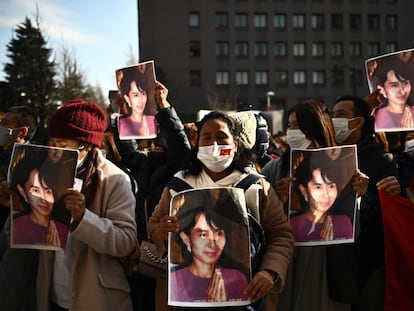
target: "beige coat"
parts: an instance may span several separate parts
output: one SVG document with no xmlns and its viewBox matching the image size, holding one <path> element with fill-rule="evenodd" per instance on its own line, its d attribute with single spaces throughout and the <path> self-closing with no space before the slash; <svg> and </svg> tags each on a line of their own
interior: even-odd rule
<svg viewBox="0 0 414 311">
<path fill-rule="evenodd" d="M 133 249 L 136 236 L 135 209 L 135 199 L 131 190 L 130 177 L 100 154 L 98 158 L 98 176 L 100 184 L 95 200 L 92 205 L 88 206 L 82 219 L 78 225 L 71 233 L 69 237 L 67 252 L 71 253 L 70 286 L 70 310 L 79 311 L 111 311 L 115 310 L 120 311 L 132 310 L 132 304 L 129 294 L 129 285 L 122 267 L 117 258 L 128 255 Z M 53 268 L 53 251 L 40 251 L 37 286 L 37 310 L 51 310 L 49 305 Z"/>
<path fill-rule="evenodd" d="M 290 259 L 292 255 L 294 239 L 292 229 L 288 222 L 283 209 L 283 204 L 279 199 L 274 190 L 265 179 L 260 179 L 261 191 L 259 206 L 260 221 L 265 233 L 266 243 L 266 249 L 264 253 L 262 262 L 259 270 L 269 270 L 274 272 L 279 276 L 275 284 L 275 291 L 280 292 L 283 287 Z M 197 177 L 192 176 L 184 177 L 181 171 L 175 175 L 183 179 L 194 188 L 207 187 L 233 186 L 247 175 L 236 171 L 221 180 L 213 182 L 204 171 Z M 150 239 L 158 245 L 165 244 L 159 238 L 157 228 L 161 218 L 169 213 L 169 204 L 172 193 L 171 189 L 165 188 L 159 203 L 156 207 L 148 222 L 147 231 Z M 246 192 L 246 200 L 248 201 L 247 194 L 250 188 Z"/>
</svg>

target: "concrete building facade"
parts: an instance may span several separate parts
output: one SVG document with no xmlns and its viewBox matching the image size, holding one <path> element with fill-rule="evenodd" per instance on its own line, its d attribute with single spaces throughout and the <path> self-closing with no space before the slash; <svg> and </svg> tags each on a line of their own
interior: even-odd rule
<svg viewBox="0 0 414 311">
<path fill-rule="evenodd" d="M 298 102 L 309 98 L 320 99 L 331 107 L 336 97 L 347 94 L 352 94 L 363 97 L 369 94 L 364 65 L 366 59 L 388 53 L 414 47 L 414 32 L 410 30 L 414 23 L 411 16 L 414 8 L 414 1 L 405 0 L 169 0 L 138 0 L 139 27 L 139 49 L 140 61 L 154 60 L 158 79 L 169 87 L 171 101 L 185 121 L 193 121 L 198 110 L 220 108 L 225 109 L 286 110 Z"/>
</svg>

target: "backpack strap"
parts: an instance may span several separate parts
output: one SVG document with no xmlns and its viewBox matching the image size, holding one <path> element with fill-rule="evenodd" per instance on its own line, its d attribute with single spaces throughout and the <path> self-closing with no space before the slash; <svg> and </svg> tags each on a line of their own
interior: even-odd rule
<svg viewBox="0 0 414 311">
<path fill-rule="evenodd" d="M 167 184 L 167 187 L 177 192 L 177 193 L 182 191 L 187 190 L 193 189 L 193 187 L 183 180 L 179 178 L 174 176 Z"/>
<path fill-rule="evenodd" d="M 251 173 L 236 184 L 234 185 L 235 187 L 243 189 L 245 191 L 253 184 L 257 183 L 258 180 L 265 177 L 261 175 L 255 173 Z"/>
</svg>

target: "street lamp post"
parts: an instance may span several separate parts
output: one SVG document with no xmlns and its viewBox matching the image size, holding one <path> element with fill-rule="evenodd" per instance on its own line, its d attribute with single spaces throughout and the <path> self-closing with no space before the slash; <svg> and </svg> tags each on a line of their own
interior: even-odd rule
<svg viewBox="0 0 414 311">
<path fill-rule="evenodd" d="M 275 94 L 273 91 L 269 91 L 266 93 L 267 101 L 267 111 L 269 111 L 271 106 L 271 97 L 276 95 Z"/>
</svg>

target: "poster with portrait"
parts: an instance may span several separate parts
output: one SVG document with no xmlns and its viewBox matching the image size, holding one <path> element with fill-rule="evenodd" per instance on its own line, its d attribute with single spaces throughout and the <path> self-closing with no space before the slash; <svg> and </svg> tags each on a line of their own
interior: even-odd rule
<svg viewBox="0 0 414 311">
<path fill-rule="evenodd" d="M 11 247 L 17 248 L 45 249 L 50 250 L 65 249 L 69 230 L 69 225 L 71 216 L 70 211 L 65 208 L 64 201 L 64 193 L 66 189 L 74 187 L 78 151 L 60 148 L 26 144 L 15 144 L 13 150 L 8 172 L 8 181 L 13 192 L 11 203 L 12 220 L 11 225 Z"/>
<path fill-rule="evenodd" d="M 408 131 L 414 131 L 414 96 L 412 91 L 414 78 L 414 49 L 402 50 L 404 51 L 395 52 L 369 59 L 365 61 L 366 72 L 369 88 L 371 93 L 378 89 L 379 93 L 379 105 L 374 109 L 375 125 L 375 130 L 383 132 Z"/>
<path fill-rule="evenodd" d="M 344 146 L 316 149 L 298 149 L 292 148 L 291 153 L 290 173 L 295 179 L 291 185 L 289 197 L 289 221 L 294 231 L 295 245 L 305 246 L 350 243 L 354 242 L 355 232 L 355 219 L 357 196 L 353 188 L 353 175 L 357 169 L 357 154 L 355 145 Z"/>
<path fill-rule="evenodd" d="M 120 139 L 151 139 L 156 137 L 157 131 L 155 115 L 157 111 L 157 107 L 154 96 L 155 82 L 155 74 L 154 61 L 148 61 L 131 66 L 122 68 L 116 70 L 116 81 L 122 105 L 120 112 L 121 114 L 118 119 L 118 127 Z"/>
<path fill-rule="evenodd" d="M 170 206 L 170 215 L 175 215 L 180 226 L 180 232 L 170 234 L 169 238 L 168 271 L 168 304 L 172 306 L 196 307 L 238 306 L 251 304 L 244 292 L 251 278 L 250 255 L 248 219 L 243 189 L 233 188 L 204 188 L 180 192 L 172 198 Z"/>
</svg>

